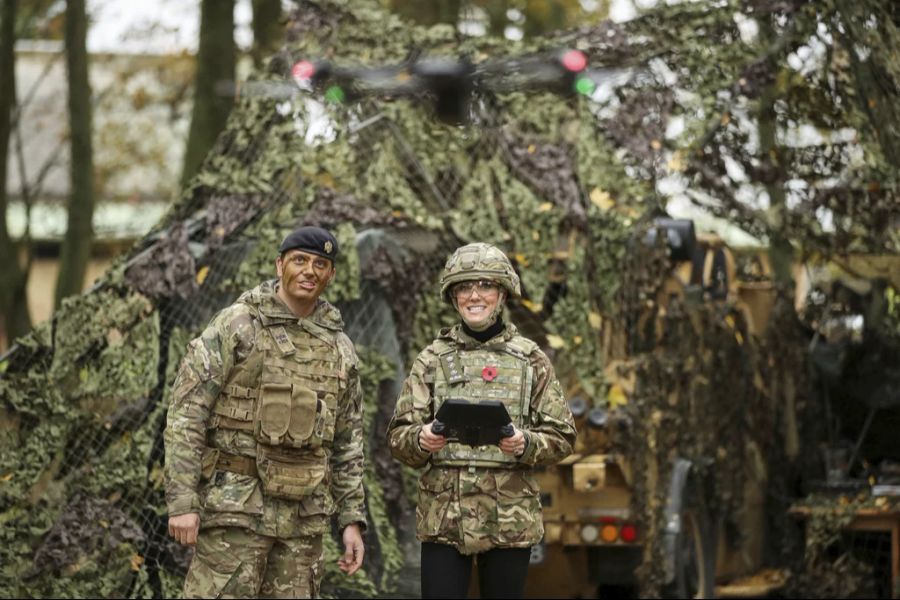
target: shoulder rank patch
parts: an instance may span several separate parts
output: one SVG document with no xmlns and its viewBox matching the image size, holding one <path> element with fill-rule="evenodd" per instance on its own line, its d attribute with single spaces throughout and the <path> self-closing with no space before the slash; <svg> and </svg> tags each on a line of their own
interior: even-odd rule
<svg viewBox="0 0 900 600">
<path fill-rule="evenodd" d="M 454 350 L 440 355 L 441 366 L 445 377 L 449 385 L 464 383 L 466 378 L 457 352 Z"/>
<path fill-rule="evenodd" d="M 276 345 L 284 357 L 285 356 L 295 353 L 296 349 L 283 326 L 278 326 L 269 328 Z"/>
</svg>

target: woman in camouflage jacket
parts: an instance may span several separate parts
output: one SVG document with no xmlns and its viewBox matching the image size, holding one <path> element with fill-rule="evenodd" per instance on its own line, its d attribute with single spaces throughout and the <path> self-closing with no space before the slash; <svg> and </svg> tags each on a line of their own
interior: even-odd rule
<svg viewBox="0 0 900 600">
<path fill-rule="evenodd" d="M 422 542 L 422 597 L 466 597 L 469 585 L 473 557 L 477 556 L 480 598 L 517 598 L 523 595 L 531 547 L 542 539 L 543 529 L 538 487 L 532 472 L 535 466 L 555 463 L 571 453 L 576 435 L 573 419 L 549 359 L 534 342 L 517 334 L 516 326 L 504 322 L 500 316 L 507 296 L 520 296 L 520 280 L 505 254 L 490 244 L 478 243 L 460 247 L 448 260 L 441 278 L 441 298 L 452 304 L 462 318 L 459 324 L 441 331 L 435 341 L 418 355 L 396 404 L 388 435 L 393 456 L 405 464 L 425 468 L 420 478 L 417 514 L 417 536 Z M 434 417 L 443 402 L 451 398 L 479 402 L 487 400 L 503 402 L 514 426 L 512 436 L 501 438 L 497 446 L 465 446 L 432 431 Z"/>
</svg>

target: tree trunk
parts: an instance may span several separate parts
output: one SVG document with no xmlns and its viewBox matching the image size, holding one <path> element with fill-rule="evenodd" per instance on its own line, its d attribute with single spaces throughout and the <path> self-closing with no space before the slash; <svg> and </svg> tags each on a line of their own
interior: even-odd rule
<svg viewBox="0 0 900 600">
<path fill-rule="evenodd" d="M 429 26 L 441 23 L 457 26 L 462 0 L 391 0 L 389 4 L 391 10 L 403 17 L 422 25 Z"/>
<path fill-rule="evenodd" d="M 454 27 L 458 24 L 460 11 L 462 2 L 459 0 L 444 0 L 438 3 L 439 12 L 438 13 L 438 18 L 439 22 L 453 25 Z"/>
<path fill-rule="evenodd" d="M 792 277 L 793 247 L 789 239 L 787 217 L 788 211 L 786 203 L 784 167 L 781 150 L 777 141 L 777 115 L 775 109 L 777 94 L 776 85 L 773 81 L 766 86 L 759 99 L 757 119 L 758 125 L 760 161 L 769 168 L 772 174 L 765 185 L 770 204 L 768 211 L 769 218 L 770 242 L 768 253 L 775 283 L 782 290 L 792 293 L 794 281 Z M 769 21 L 764 17 L 758 21 L 760 28 L 760 37 L 765 47 L 769 47 L 774 41 L 775 34 Z M 778 66 L 773 58 L 768 62 L 772 73 L 776 73 Z"/>
<path fill-rule="evenodd" d="M 526 0 L 524 11 L 525 15 L 524 34 L 527 37 L 535 37 L 547 32 L 559 30 L 566 25 L 565 10 L 558 0 Z"/>
<path fill-rule="evenodd" d="M 11 135 L 12 112 L 16 102 L 15 61 L 14 48 L 17 5 L 16 0 L 4 0 L 0 14 L 0 255 L 3 265 L 0 269 L 0 314 L 2 318 L 0 325 L 0 338 L 4 338 L 8 344 L 15 338 L 28 332 L 31 328 L 31 322 L 28 310 L 26 288 L 28 274 L 21 266 L 17 245 L 13 241 L 9 233 L 6 218 L 8 204 L 7 189 L 8 179 L 7 175 L 9 143 Z"/>
<path fill-rule="evenodd" d="M 234 40 L 234 0 L 201 0 L 201 16 L 194 102 L 181 181 L 183 188 L 197 172 L 225 125 L 233 103 L 233 89 L 229 88 L 235 77 L 236 50 Z"/>
<path fill-rule="evenodd" d="M 505 37 L 505 31 L 508 24 L 507 12 L 509 7 L 509 0 L 489 0 L 483 5 L 489 19 L 489 33 L 493 36 L 501 38 Z"/>
<path fill-rule="evenodd" d="M 55 292 L 55 307 L 59 308 L 63 298 L 82 292 L 93 239 L 92 220 L 95 200 L 94 193 L 94 174 L 92 150 L 92 119 L 91 92 L 88 76 L 88 57 L 86 45 L 87 18 L 84 0 L 67 0 L 65 26 L 65 40 L 68 77 L 68 100 L 70 131 L 70 179 L 71 185 L 67 228 L 60 254 L 60 269 Z"/>
<path fill-rule="evenodd" d="M 255 66 L 259 68 L 265 58 L 271 56 L 277 50 L 283 39 L 284 29 L 282 19 L 281 0 L 252 0 L 253 20 L 252 25 L 254 37 L 252 54 Z"/>
</svg>

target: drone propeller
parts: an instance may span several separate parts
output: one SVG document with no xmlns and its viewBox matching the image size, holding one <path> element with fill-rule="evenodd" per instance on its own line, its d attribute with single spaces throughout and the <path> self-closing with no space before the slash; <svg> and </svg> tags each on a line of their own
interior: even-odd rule
<svg viewBox="0 0 900 600">
<path fill-rule="evenodd" d="M 465 58 L 413 56 L 398 64 L 370 66 L 341 66 L 325 60 L 302 59 L 293 63 L 285 79 L 248 82 L 240 86 L 240 95 L 259 95 L 287 100 L 301 93 L 320 93 L 329 102 L 352 102 L 365 97 L 394 98 L 403 97 L 430 98 L 439 120 L 451 124 L 462 124 L 468 121 L 472 100 L 482 94 L 497 93 L 546 91 L 564 96 L 584 95 L 590 97 L 601 87 L 618 87 L 632 76 L 631 69 L 589 69 L 587 56 L 577 49 L 559 49 L 539 54 L 496 59 L 474 64 Z"/>
<path fill-rule="evenodd" d="M 582 51 L 569 49 L 554 51 L 535 56 L 507 58 L 474 65 L 466 58 L 454 59 L 443 57 L 418 57 L 402 64 L 376 67 L 342 67 L 323 61 L 299 60 L 291 68 L 291 76 L 300 89 L 324 91 L 326 100 L 354 100 L 364 96 L 428 96 L 433 98 L 437 115 L 444 123 L 459 124 L 466 122 L 473 96 L 478 93 L 491 92 L 501 93 L 524 90 L 546 90 L 565 95 L 581 94 L 589 95 L 596 86 L 591 79 L 581 76 L 587 66 L 587 57 Z"/>
</svg>

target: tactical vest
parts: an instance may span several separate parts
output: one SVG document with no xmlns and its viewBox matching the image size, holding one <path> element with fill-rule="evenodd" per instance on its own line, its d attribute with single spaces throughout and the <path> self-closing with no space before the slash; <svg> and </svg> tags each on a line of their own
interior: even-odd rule
<svg viewBox="0 0 900 600">
<path fill-rule="evenodd" d="M 439 338 L 432 347 L 437 354 L 439 363 L 434 371 L 433 409 L 435 414 L 446 399 L 462 399 L 474 402 L 485 400 L 500 401 L 505 405 L 514 425 L 521 430 L 528 422 L 531 393 L 533 385 L 533 374 L 527 357 L 537 346 L 526 338 L 517 337 L 506 342 L 472 349 L 464 349 Z M 474 447 L 452 442 L 431 456 L 432 465 L 440 466 L 510 468 L 517 464 L 517 458 L 504 453 L 496 446 L 484 446 Z"/>
<path fill-rule="evenodd" d="M 254 436 L 257 442 L 256 457 L 258 475 L 263 483 L 263 491 L 269 495 L 294 500 L 306 497 L 328 477 L 328 449 L 333 441 L 338 395 L 347 384 L 335 333 L 305 319 L 300 326 L 278 322 L 259 328 L 252 351 L 245 360 L 234 368 L 214 407 L 213 427 L 244 431 Z"/>
</svg>

